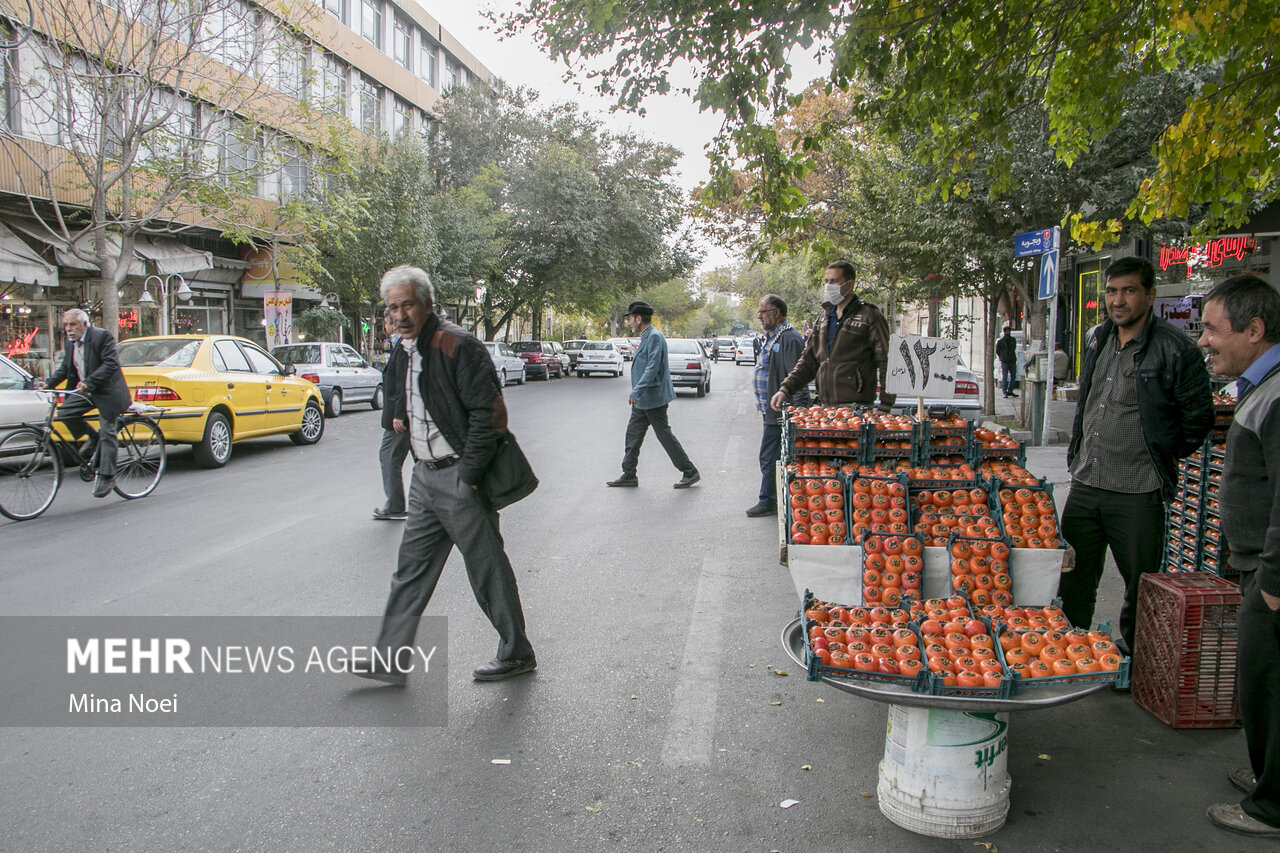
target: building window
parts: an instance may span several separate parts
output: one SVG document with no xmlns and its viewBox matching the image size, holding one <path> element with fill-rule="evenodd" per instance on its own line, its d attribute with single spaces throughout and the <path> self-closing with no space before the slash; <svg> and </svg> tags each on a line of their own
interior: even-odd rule
<svg viewBox="0 0 1280 853">
<path fill-rule="evenodd" d="M 381 34 L 382 26 L 382 15 L 380 3 L 376 0 L 361 0 L 361 27 L 360 31 L 362 36 L 377 47 L 382 48 Z"/>
<path fill-rule="evenodd" d="M 18 54 L 15 49 L 0 50 L 0 125 L 15 133 L 20 131 L 17 107 L 19 100 L 16 96 L 16 82 L 19 78 L 17 71 L 17 62 Z M 13 32 L 11 28 L 0 21 L 0 39 L 11 44 Z"/>
<path fill-rule="evenodd" d="M 324 0 L 324 6 L 327 12 L 344 24 L 349 24 L 349 10 L 347 0 Z"/>
<path fill-rule="evenodd" d="M 412 39 L 410 25 L 398 16 L 395 20 L 394 29 L 393 57 L 396 62 L 411 71 L 411 49 Z"/>
<path fill-rule="evenodd" d="M 305 43 L 297 36 L 287 31 L 284 26 L 277 24 L 277 31 L 270 40 L 266 55 L 266 79 L 273 87 L 295 99 L 304 97 L 307 61 L 307 49 Z"/>
<path fill-rule="evenodd" d="M 426 83 L 433 88 L 437 87 L 438 79 L 436 46 L 423 34 L 419 52 L 417 74 Z"/>
<path fill-rule="evenodd" d="M 376 134 L 381 130 L 380 113 L 380 92 L 378 86 L 371 80 L 362 76 L 360 80 L 359 103 L 359 123 L 362 130 L 370 134 Z"/>
<path fill-rule="evenodd" d="M 446 70 L 443 91 L 447 92 L 453 88 L 458 82 L 458 67 L 450 61 L 446 63 Z"/>
<path fill-rule="evenodd" d="M 208 48 L 215 58 L 237 71 L 253 73 L 259 50 L 258 24 L 255 11 L 244 2 L 237 0 L 210 13 L 205 20 L 203 37 Z"/>
<path fill-rule="evenodd" d="M 337 115 L 347 116 L 349 99 L 348 88 L 348 70 L 346 64 L 332 54 L 325 53 L 323 63 L 322 72 L 319 78 L 319 94 L 317 106 L 321 109 Z"/>
<path fill-rule="evenodd" d="M 397 98 L 394 105 L 392 133 L 392 138 L 398 138 L 401 134 L 410 130 L 412 126 L 412 114 L 413 108 L 407 103 Z"/>
</svg>

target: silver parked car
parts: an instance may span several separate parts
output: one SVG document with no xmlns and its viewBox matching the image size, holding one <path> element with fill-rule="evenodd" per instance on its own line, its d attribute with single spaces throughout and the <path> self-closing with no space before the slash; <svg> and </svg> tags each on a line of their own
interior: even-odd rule
<svg viewBox="0 0 1280 853">
<path fill-rule="evenodd" d="M 484 341 L 484 345 L 488 351 L 500 380 L 500 386 L 505 387 L 510 381 L 523 386 L 526 381 L 526 365 L 524 360 L 512 350 L 506 342 L 500 341 Z"/>
<path fill-rule="evenodd" d="M 669 370 L 674 387 L 695 387 L 697 397 L 704 397 L 711 389 L 711 360 L 698 340 L 691 339 L 667 339 L 667 345 Z"/>
<path fill-rule="evenodd" d="M 583 347 L 589 341 L 582 339 L 564 340 L 563 345 L 565 353 L 570 357 L 570 369 L 576 368 L 579 356 Z"/>
<path fill-rule="evenodd" d="M 340 416 L 346 403 L 368 402 L 375 411 L 383 407 L 384 397 L 381 371 L 371 365 L 354 349 L 347 344 L 334 342 L 306 342 L 282 345 L 272 348 L 271 354 L 284 365 L 295 367 L 297 375 L 318 385 L 325 403 L 326 413 L 330 418 Z"/>
<path fill-rule="evenodd" d="M 622 376 L 624 359 L 621 353 L 611 341 L 584 341 L 580 351 L 577 366 L 577 376 L 582 377 L 594 373 L 605 373 L 614 377 Z"/>
<path fill-rule="evenodd" d="M 49 394 L 34 390 L 34 380 L 31 374 L 5 356 L 0 355 L 0 439 L 22 424 L 39 424 L 48 414 Z"/>
<path fill-rule="evenodd" d="M 630 361 L 634 358 L 635 348 L 628 338 L 622 337 L 614 337 L 607 340 L 614 345 L 622 355 L 625 361 Z"/>
</svg>

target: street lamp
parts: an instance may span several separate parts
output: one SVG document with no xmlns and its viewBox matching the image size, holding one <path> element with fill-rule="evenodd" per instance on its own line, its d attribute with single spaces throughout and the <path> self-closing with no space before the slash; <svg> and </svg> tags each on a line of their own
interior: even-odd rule
<svg viewBox="0 0 1280 853">
<path fill-rule="evenodd" d="M 332 309 L 341 312 L 339 295 L 335 292 L 327 292 L 323 297 L 320 303 L 319 307 L 327 309 Z M 339 343 L 345 343 L 344 336 L 344 330 L 345 322 L 339 325 Z"/>
<path fill-rule="evenodd" d="M 194 294 L 181 274 L 175 273 L 164 277 L 153 274 L 146 277 L 143 282 L 144 289 L 138 300 L 138 304 L 149 306 L 154 304 L 155 300 L 151 295 L 148 288 L 153 281 L 161 296 L 160 305 L 160 320 L 158 332 L 162 335 L 169 335 L 169 299 L 171 290 L 182 301 L 189 301 Z M 174 290 L 174 282 L 175 278 L 177 283 Z"/>
</svg>

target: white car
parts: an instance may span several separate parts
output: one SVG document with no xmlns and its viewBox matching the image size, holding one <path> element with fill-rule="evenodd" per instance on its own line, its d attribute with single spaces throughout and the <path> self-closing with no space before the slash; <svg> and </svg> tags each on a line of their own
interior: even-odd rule
<svg viewBox="0 0 1280 853">
<path fill-rule="evenodd" d="M 711 381 L 711 360 L 698 340 L 691 339 L 667 339 L 669 371 L 674 387 L 695 387 L 697 397 L 703 397 L 710 391 Z"/>
<path fill-rule="evenodd" d="M 295 367 L 296 374 L 319 385 L 328 417 L 339 417 L 343 411 L 345 403 L 368 402 L 373 410 L 380 410 L 384 404 L 383 379 L 382 372 L 370 364 L 354 349 L 346 343 L 317 341 L 279 345 L 271 349 L 271 355 L 286 366 Z"/>
<path fill-rule="evenodd" d="M 578 355 L 576 371 L 579 377 L 586 376 L 592 373 L 606 373 L 615 377 L 621 376 L 623 372 L 624 357 L 612 341 L 584 341 Z"/>
<path fill-rule="evenodd" d="M 49 394 L 34 390 L 34 378 L 25 370 L 5 356 L 0 355 L 0 439 L 23 423 L 36 425 L 41 424 L 49 412 Z"/>
<path fill-rule="evenodd" d="M 609 338 L 607 342 L 613 344 L 623 357 L 625 361 L 631 361 L 635 353 L 635 349 L 629 339 L 621 337 Z"/>
<path fill-rule="evenodd" d="M 952 398 L 924 398 L 925 409 L 946 407 L 956 411 L 968 421 L 980 421 L 982 414 L 982 404 L 977 374 L 965 364 L 963 358 L 957 357 L 954 391 Z M 898 395 L 892 410 L 915 415 L 917 409 L 917 399 Z"/>
<path fill-rule="evenodd" d="M 513 351 L 507 343 L 500 341 L 485 341 L 484 343 L 500 379 L 500 386 L 505 387 L 510 381 L 522 386 L 526 381 L 526 362 Z"/>
<path fill-rule="evenodd" d="M 734 356 L 735 364 L 748 363 L 754 363 L 756 359 L 754 346 L 754 342 L 752 338 L 742 338 L 737 341 Z"/>
</svg>

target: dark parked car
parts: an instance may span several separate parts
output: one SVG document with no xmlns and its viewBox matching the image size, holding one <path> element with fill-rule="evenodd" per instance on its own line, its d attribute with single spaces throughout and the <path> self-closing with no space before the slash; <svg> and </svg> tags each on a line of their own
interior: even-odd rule
<svg viewBox="0 0 1280 853">
<path fill-rule="evenodd" d="M 527 376 L 548 379 L 564 375 L 564 365 L 552 342 L 546 341 L 519 341 L 510 344 L 511 349 L 525 361 Z"/>
</svg>

